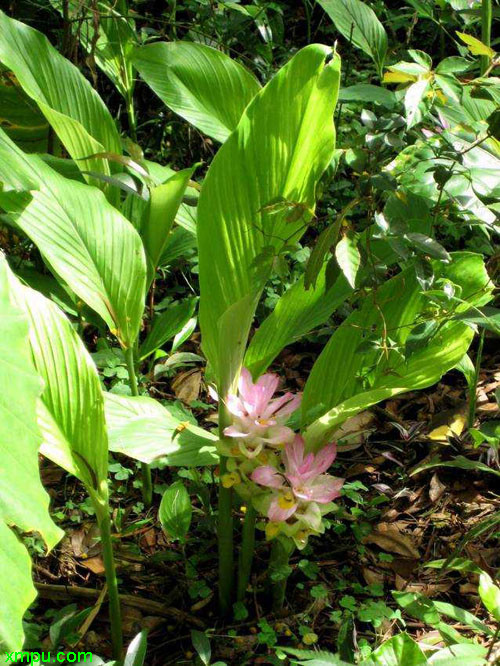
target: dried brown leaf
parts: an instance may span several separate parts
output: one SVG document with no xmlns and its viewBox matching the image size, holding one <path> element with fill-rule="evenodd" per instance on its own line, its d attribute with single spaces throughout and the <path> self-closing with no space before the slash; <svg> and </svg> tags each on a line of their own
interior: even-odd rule
<svg viewBox="0 0 500 666">
<path fill-rule="evenodd" d="M 429 492 L 429 496 L 432 502 L 437 502 L 446 490 L 446 485 L 441 482 L 439 478 L 437 473 L 434 473 L 431 479 L 430 483 Z"/>
<path fill-rule="evenodd" d="M 172 388 L 177 398 L 188 404 L 198 399 L 200 393 L 202 374 L 198 369 L 191 370 L 179 373 L 172 382 Z"/>
<path fill-rule="evenodd" d="M 373 543 L 388 552 L 397 554 L 407 558 L 419 558 L 420 554 L 413 541 L 410 536 L 402 532 L 397 523 L 379 523 L 371 534 L 364 538 L 364 543 Z"/>
</svg>

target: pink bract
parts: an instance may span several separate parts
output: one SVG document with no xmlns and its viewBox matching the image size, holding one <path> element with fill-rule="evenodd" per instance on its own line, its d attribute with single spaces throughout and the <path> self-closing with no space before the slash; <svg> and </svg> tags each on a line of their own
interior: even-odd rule
<svg viewBox="0 0 500 666">
<path fill-rule="evenodd" d="M 318 504 L 326 504 L 339 496 L 344 480 L 324 473 L 330 467 L 336 456 L 336 445 L 332 443 L 326 446 L 316 454 L 311 453 L 305 454 L 305 444 L 303 439 L 300 435 L 296 435 L 292 443 L 287 444 L 282 455 L 284 466 L 283 474 L 271 466 L 262 466 L 255 469 L 251 476 L 252 480 L 258 484 L 278 491 L 273 498 L 269 507 L 268 516 L 271 521 L 278 522 L 286 520 L 294 514 L 301 502 L 314 502 Z"/>
<path fill-rule="evenodd" d="M 230 394 L 227 398 L 226 405 L 233 418 L 233 424 L 224 430 L 225 436 L 245 441 L 243 451 L 251 454 L 248 445 L 254 450 L 261 449 L 265 443 L 271 446 L 282 445 L 293 440 L 294 434 L 292 430 L 284 425 L 288 416 L 299 407 L 301 400 L 301 395 L 288 392 L 277 398 L 272 398 L 279 385 L 279 376 L 269 373 L 263 375 L 254 383 L 248 369 L 243 368 L 240 375 L 238 386 L 238 395 Z"/>
</svg>

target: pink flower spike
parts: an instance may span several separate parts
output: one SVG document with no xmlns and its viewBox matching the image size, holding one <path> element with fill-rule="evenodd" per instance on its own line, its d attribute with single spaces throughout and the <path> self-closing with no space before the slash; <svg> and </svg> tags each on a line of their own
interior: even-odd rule
<svg viewBox="0 0 500 666">
<path fill-rule="evenodd" d="M 305 444 L 303 439 L 300 435 L 296 435 L 293 441 L 287 445 L 283 453 L 283 460 L 287 476 L 290 475 L 297 474 L 304 461 L 304 452 Z"/>
<path fill-rule="evenodd" d="M 250 371 L 246 368 L 242 368 L 240 374 L 238 385 L 238 390 L 240 395 L 244 398 L 246 398 L 246 396 L 250 396 L 253 389 L 253 384 L 252 377 Z"/>
<path fill-rule="evenodd" d="M 279 376 L 269 373 L 261 376 L 254 385 L 252 381 L 251 375 L 247 368 L 242 368 L 239 383 L 239 393 L 243 401 L 243 403 L 249 415 L 256 417 L 260 416 L 271 399 L 279 384 Z"/>
<path fill-rule="evenodd" d="M 281 488 L 284 484 L 283 477 L 279 474 L 275 468 L 269 465 L 256 468 L 253 472 L 250 478 L 256 483 L 260 485 L 276 489 Z"/>
</svg>

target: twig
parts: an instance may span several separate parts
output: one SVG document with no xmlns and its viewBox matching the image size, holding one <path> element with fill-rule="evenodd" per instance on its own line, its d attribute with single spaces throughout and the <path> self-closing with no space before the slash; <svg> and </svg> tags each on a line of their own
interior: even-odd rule
<svg viewBox="0 0 500 666">
<path fill-rule="evenodd" d="M 199 628 L 204 628 L 204 623 L 199 619 L 179 609 L 170 607 L 160 602 L 132 595 L 126 595 L 120 594 L 119 599 L 121 604 L 138 609 L 157 616 L 174 618 L 180 622 L 184 622 Z M 91 589 L 74 586 L 57 585 L 51 584 L 35 583 L 36 587 L 41 598 L 52 599 L 65 599 L 69 597 L 91 600 L 99 598 L 100 590 Z"/>
</svg>

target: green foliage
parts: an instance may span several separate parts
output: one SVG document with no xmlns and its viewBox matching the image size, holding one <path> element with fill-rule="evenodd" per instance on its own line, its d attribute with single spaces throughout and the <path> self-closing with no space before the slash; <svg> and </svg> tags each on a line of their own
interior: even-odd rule
<svg viewBox="0 0 500 666">
<path fill-rule="evenodd" d="M 159 519 L 168 536 L 182 543 L 159 556 L 185 562 L 188 595 L 193 601 L 209 599 L 213 585 L 202 576 L 203 554 L 186 552 L 197 540 L 186 540 L 189 529 L 214 534 L 217 519 L 221 545 L 220 590 L 231 587 L 232 489 L 222 489 L 218 515 L 213 509 L 210 490 L 225 470 L 195 469 L 219 464 L 218 436 L 200 427 L 186 407 L 146 395 L 168 397 L 170 381 L 180 369 L 192 368 L 198 383 L 204 371 L 194 313 L 200 292 L 201 347 L 208 361 L 205 380 L 216 384 L 221 398 L 220 431 L 225 425 L 224 400 L 244 364 L 258 378 L 287 346 L 293 354 L 288 380 L 314 364 L 305 386 L 302 415 L 294 414 L 288 425 L 304 430 L 310 447 L 320 447 L 347 418 L 399 393 L 431 386 L 448 370 L 458 368 L 468 381 L 472 425 L 483 337 L 474 367 L 467 352 L 475 333 L 499 334 L 498 311 L 489 306 L 496 266 L 499 203 L 498 89 L 496 44 L 491 42 L 492 3 L 484 0 L 481 11 L 460 0 L 435 6 L 421 0 L 408 0 L 410 8 L 351 0 L 318 0 L 327 17 L 308 0 L 294 13 L 283 1 L 235 3 L 170 2 L 152 14 L 147 3 L 101 0 L 91 3 L 51 1 L 58 23 L 46 22 L 49 39 L 30 26 L 0 12 L 0 105 L 0 199 L 3 238 L 19 280 L 0 258 L 0 308 L 2 312 L 2 461 L 0 491 L 0 584 L 8 592 L 0 603 L 0 645 L 17 650 L 22 644 L 22 615 L 34 597 L 28 553 L 14 530 L 41 534 L 23 537 L 28 550 L 39 556 L 61 536 L 50 520 L 37 468 L 38 449 L 84 483 L 92 499 L 66 501 L 54 515 L 73 524 L 97 517 L 110 599 L 115 657 L 122 658 L 119 604 L 112 552 L 107 475 L 119 494 L 141 485 L 132 477 L 134 464 L 108 460 L 108 450 L 157 467 L 174 466 L 160 504 Z M 491 641 L 494 629 L 470 612 L 448 602 L 396 591 L 389 606 L 382 584 L 365 586 L 342 579 L 326 586 L 310 544 L 306 560 L 273 559 L 268 575 L 278 607 L 289 575 L 307 577 L 296 585 L 317 608 L 337 603 L 329 617 L 338 630 L 335 654 L 324 650 L 284 648 L 270 662 L 289 656 L 292 663 L 386 665 L 486 663 L 487 649 L 475 639 Z M 341 502 L 352 525 L 323 521 L 337 535 L 353 532 L 358 553 L 366 555 L 364 540 L 388 495 L 367 499 L 362 482 L 345 482 Z M 492 619 L 500 623 L 498 584 L 459 554 L 467 542 L 498 528 L 498 511 L 479 521 L 447 558 L 432 566 L 480 574 L 479 594 Z M 429 649 L 402 632 L 373 649 L 364 638 L 354 643 L 355 622 L 378 629 L 386 620 L 404 622 L 401 611 L 438 631 L 446 647 Z M 413 474 L 439 466 L 498 477 L 495 466 L 460 455 L 449 461 L 436 455 L 413 469 Z M 89 610 L 64 609 L 49 631 L 54 643 L 69 642 Z M 499 453 L 499 422 L 490 420 L 468 430 L 474 446 L 488 448 L 489 460 Z M 151 519 L 139 517 L 145 506 L 136 499 L 113 512 L 116 530 L 125 535 Z M 318 642 L 321 624 L 301 613 L 296 639 L 308 646 Z M 256 650 L 275 649 L 281 629 L 259 619 Z M 147 661 L 144 631 L 131 642 L 124 664 L 139 666 Z M 207 633 L 191 632 L 200 663 L 211 663 L 212 647 Z M 226 597 L 237 621 L 247 620 L 253 607 Z M 334 50 L 311 41 L 336 42 L 347 63 L 339 92 L 340 60 Z M 210 422 L 212 405 L 203 395 L 189 403 Z M 247 565 L 253 550 L 253 521 L 244 527 Z M 134 67 L 145 82 L 136 96 Z M 380 552 L 378 563 L 391 562 L 395 556 Z M 123 112 L 132 141 L 122 136 Z M 138 524 L 124 525 L 124 516 L 138 516 Z M 372 64 L 362 54 L 370 58 L 383 85 L 375 85 Z M 466 628 L 466 634 L 447 623 L 448 618 Z M 429 43 L 428 53 L 410 47 Z M 474 35 L 481 17 L 481 40 Z"/>
<path fill-rule="evenodd" d="M 15 289 L 15 299 L 26 312 L 30 323 L 30 342 L 34 364 L 45 384 L 39 405 L 38 422 L 43 435 L 42 453 L 82 481 L 91 493 L 107 495 L 107 484 L 108 445 L 104 419 L 104 402 L 96 368 L 89 354 L 68 320 L 55 304 L 37 292 L 18 283 Z"/>
<path fill-rule="evenodd" d="M 0 204 L 8 213 L 12 221 L 24 231 L 37 245 L 52 270 L 81 298 L 100 315 L 124 347 L 130 347 L 137 338 L 144 306 L 146 268 L 143 247 L 139 236 L 132 226 L 105 198 L 98 189 L 62 177 L 35 155 L 24 155 L 0 129 L 1 180 L 16 189 L 0 192 Z M 20 167 L 13 172 L 12 167 L 13 159 Z"/>
<path fill-rule="evenodd" d="M 366 4 L 360 0 L 317 0 L 326 12 L 344 38 L 359 48 L 372 58 L 380 75 L 384 66 L 388 43 L 386 31 L 373 10 Z"/>
<path fill-rule="evenodd" d="M 82 171 L 110 174 L 112 170 L 107 160 L 91 156 L 107 151 L 121 155 L 121 144 L 119 134 L 109 111 L 95 90 L 78 69 L 52 47 L 47 38 L 35 29 L 8 17 L 2 12 L 0 16 L 0 61 L 14 72 L 23 89 L 36 103 L 53 128 L 62 143 Z M 102 185 L 101 181 L 95 181 L 87 175 L 90 181 Z"/>
<path fill-rule="evenodd" d="M 139 353 L 141 360 L 145 358 L 154 352 L 179 333 L 184 328 L 191 318 L 194 312 L 196 305 L 196 299 L 186 299 L 185 301 L 175 304 L 156 317 L 153 321 L 151 329 L 148 335 L 142 344 Z"/>
<path fill-rule="evenodd" d="M 353 313 L 336 331 L 317 360 L 306 384 L 302 406 L 304 423 L 308 423 L 320 405 L 324 414 L 307 428 L 306 437 L 311 445 L 317 446 L 327 441 L 334 428 L 348 418 L 381 400 L 409 389 L 422 388 L 436 382 L 440 376 L 457 364 L 466 352 L 472 338 L 472 331 L 467 326 L 444 320 L 439 329 L 425 347 L 414 352 L 406 359 L 404 355 L 404 345 L 415 323 L 428 310 L 430 303 L 422 292 L 413 268 L 409 268 L 387 282 L 374 293 L 373 298 L 368 297 L 360 310 Z M 459 286 L 462 297 L 454 307 L 467 307 L 468 298 L 479 305 L 489 300 L 490 283 L 481 256 L 464 253 L 455 255 L 453 264 L 440 266 L 441 279 Z M 399 298 L 403 292 L 406 298 Z M 431 315 L 439 315 L 439 310 Z"/>
<path fill-rule="evenodd" d="M 13 525 L 24 532 L 37 531 L 50 549 L 61 539 L 62 533 L 51 520 L 48 509 L 49 499 L 41 484 L 38 466 L 38 451 L 42 438 L 37 421 L 37 402 L 44 386 L 32 363 L 29 336 L 29 318 L 16 302 L 15 293 L 15 279 L 10 272 L 5 258 L 0 254 L 0 313 L 1 339 L 0 352 L 0 379 L 3 389 L 0 395 L 0 454 L 2 461 L 0 469 L 0 584 L 2 591 L 0 602 L 0 651 L 20 650 L 23 644 L 22 616 L 37 595 L 31 579 L 31 560 L 25 548 L 13 530 Z"/>
<path fill-rule="evenodd" d="M 260 86 L 252 74 L 242 66 L 223 53 L 205 45 L 187 42 L 165 43 L 149 44 L 137 49 L 134 54 L 133 63 L 141 75 L 166 105 L 200 130 L 219 141 L 223 142 L 236 127 L 245 108 L 259 90 Z"/>
<path fill-rule="evenodd" d="M 105 407 L 110 449 L 149 464 L 159 457 L 170 466 L 197 466 L 217 464 L 218 458 L 215 447 L 217 437 L 182 418 L 175 410 L 161 405 L 158 401 L 147 397 L 130 397 L 105 393 Z"/>
<path fill-rule="evenodd" d="M 162 526 L 169 537 L 178 540 L 184 540 L 191 524 L 192 510 L 189 494 L 185 486 L 181 481 L 177 481 L 168 487 L 163 494 L 159 510 L 159 518 Z"/>
<path fill-rule="evenodd" d="M 302 50 L 275 76 L 247 108 L 236 130 L 218 152 L 207 174 L 198 204 L 198 232 L 201 294 L 200 321 L 205 354 L 211 364 L 223 393 L 229 388 L 239 370 L 257 302 L 270 273 L 273 259 L 289 241 L 298 239 L 302 235 L 314 205 L 316 184 L 332 157 L 334 145 L 334 129 L 331 119 L 336 100 L 339 78 L 339 60 L 337 56 L 325 65 L 325 61 L 333 55 L 329 48 L 313 45 Z M 294 201 L 304 209 L 299 219 L 289 220 L 289 207 L 280 203 Z M 277 104 L 284 110 L 280 117 L 272 113 Z"/>
</svg>

